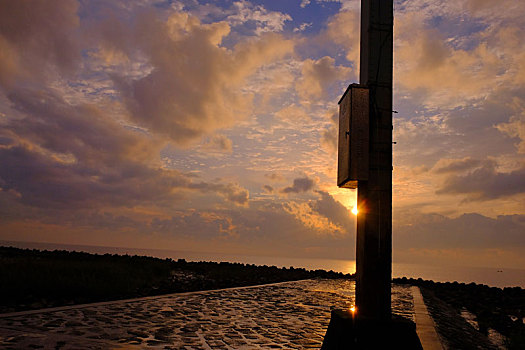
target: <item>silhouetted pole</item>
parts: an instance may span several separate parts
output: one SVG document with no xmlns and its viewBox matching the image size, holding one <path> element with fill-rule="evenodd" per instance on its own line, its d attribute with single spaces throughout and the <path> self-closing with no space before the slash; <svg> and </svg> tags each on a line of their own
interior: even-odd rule
<svg viewBox="0 0 525 350">
<path fill-rule="evenodd" d="M 358 317 L 380 320 L 391 319 L 391 271 L 392 249 L 392 104 L 393 40 L 393 0 L 361 0 L 360 85 L 369 88 L 369 168 L 368 181 L 359 181 L 357 201 L 359 210 L 357 221 L 356 268 L 356 304 Z"/>
</svg>

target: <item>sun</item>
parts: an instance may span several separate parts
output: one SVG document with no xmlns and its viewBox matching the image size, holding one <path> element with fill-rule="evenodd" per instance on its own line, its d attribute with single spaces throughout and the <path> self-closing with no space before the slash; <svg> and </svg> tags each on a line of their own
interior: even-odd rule
<svg viewBox="0 0 525 350">
<path fill-rule="evenodd" d="M 357 215 L 359 211 L 358 212 L 357 206 L 354 206 L 351 211 L 354 215 Z"/>
</svg>

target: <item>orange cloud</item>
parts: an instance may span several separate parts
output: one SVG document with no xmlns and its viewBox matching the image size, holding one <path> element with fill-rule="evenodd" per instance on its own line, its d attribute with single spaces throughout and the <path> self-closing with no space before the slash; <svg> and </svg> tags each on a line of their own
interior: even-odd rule
<svg viewBox="0 0 525 350">
<path fill-rule="evenodd" d="M 256 37 L 243 39 L 230 50 L 220 45 L 231 30 L 227 22 L 220 22 L 206 24 L 202 23 L 195 17 L 184 12 L 174 12 L 165 20 L 161 20 L 154 12 L 139 14 L 136 26 L 118 35 L 109 35 L 104 38 L 104 50 L 111 52 L 115 50 L 125 51 L 129 61 L 140 63 L 144 66 L 142 74 L 138 79 L 128 75 L 128 71 L 113 67 L 113 80 L 129 111 L 132 121 L 156 134 L 165 136 L 179 146 L 187 146 L 201 137 L 218 129 L 232 126 L 234 122 L 244 118 L 251 113 L 253 93 L 242 89 L 248 78 L 261 68 L 281 59 L 293 52 L 293 42 L 284 38 L 280 34 L 269 33 Z M 125 42 L 134 44 L 129 47 L 122 46 Z"/>
<path fill-rule="evenodd" d="M 12 86 L 19 80 L 27 80 L 31 81 L 45 79 L 47 74 L 53 74 L 55 69 L 64 74 L 72 72 L 79 62 L 80 56 L 80 49 L 78 44 L 75 40 L 75 33 L 79 28 L 78 5 L 77 0 L 59 0 L 50 2 L 43 0 L 21 0 L 17 1 L 1 1 L 0 6 L 0 85 Z"/>
<path fill-rule="evenodd" d="M 334 58 L 326 56 L 316 60 L 308 59 L 302 62 L 301 77 L 295 87 L 299 95 L 305 100 L 318 98 L 326 94 L 329 86 L 338 80 L 345 80 L 348 76 L 351 70 L 352 69 L 342 66 L 336 66 Z"/>
</svg>

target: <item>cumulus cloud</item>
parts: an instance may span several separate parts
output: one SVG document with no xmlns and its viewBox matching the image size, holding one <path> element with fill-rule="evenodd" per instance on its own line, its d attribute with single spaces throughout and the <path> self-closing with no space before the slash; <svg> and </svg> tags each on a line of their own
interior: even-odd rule
<svg viewBox="0 0 525 350">
<path fill-rule="evenodd" d="M 230 126 L 251 113 L 253 93 L 242 89 L 247 79 L 263 66 L 276 62 L 293 52 L 293 42 L 275 33 L 264 33 L 259 36 L 240 39 L 231 49 L 221 45 L 224 38 L 230 34 L 231 26 L 225 21 L 206 24 L 186 12 L 174 11 L 165 19 L 155 12 L 138 12 L 132 26 L 116 21 L 115 26 L 120 30 L 100 30 L 98 51 L 122 52 L 129 61 L 141 68 L 137 73 L 129 72 L 129 64 L 113 67 L 110 73 L 118 93 L 125 103 L 133 122 L 157 134 L 167 136 L 176 144 L 186 146 L 201 137 L 218 129 Z"/>
<path fill-rule="evenodd" d="M 316 191 L 322 197 L 319 199 L 314 201 L 310 201 L 309 206 L 316 212 L 326 217 L 332 222 L 337 225 L 343 230 L 354 232 L 355 226 L 354 216 L 350 216 L 348 209 L 338 201 L 333 198 L 328 192 L 322 191 Z"/>
<path fill-rule="evenodd" d="M 28 206 L 43 208 L 57 208 L 69 210 L 84 208 L 102 208 L 107 206 L 164 205 L 183 198 L 188 190 L 203 193 L 217 193 L 228 201 L 238 205 L 247 205 L 248 191 L 232 183 L 207 184 L 203 183 L 193 183 L 190 177 L 175 170 L 162 168 L 159 155 L 164 143 L 152 140 L 148 135 L 132 128 L 126 128 L 93 105 L 72 105 L 59 96 L 49 91 L 18 89 L 11 92 L 8 97 L 14 112 L 20 112 L 24 117 L 7 119 L 0 127 L 1 142 L 0 151 L 4 166 L 0 170 L 0 188 L 8 193 L 14 191 L 19 194 L 14 200 Z"/>
<path fill-rule="evenodd" d="M 227 21 L 234 26 L 244 26 L 248 31 L 251 27 L 253 31 L 257 36 L 265 32 L 279 32 L 283 30 L 286 21 L 291 21 L 292 19 L 290 15 L 276 11 L 270 11 L 261 5 L 254 5 L 248 1 L 242 0 L 233 3 L 234 11 L 235 12 L 227 17 Z"/>
<path fill-rule="evenodd" d="M 295 28 L 294 28 L 293 32 L 301 32 L 312 26 L 313 23 L 311 22 L 309 23 L 303 23 L 297 27 Z"/>
<path fill-rule="evenodd" d="M 283 204 L 283 209 L 297 220 L 303 225 L 307 228 L 313 230 L 319 234 L 332 234 L 341 233 L 340 227 L 339 227 L 325 216 L 318 213 L 307 203 L 304 203 L 291 201 Z"/>
<path fill-rule="evenodd" d="M 321 136 L 320 142 L 324 149 L 330 154 L 335 155 L 337 151 L 338 143 L 338 126 L 339 116 L 337 111 L 333 111 L 335 112 L 330 113 L 330 123 L 328 128 L 323 130 Z"/>
<path fill-rule="evenodd" d="M 511 116 L 508 122 L 503 122 L 496 125 L 495 126 L 498 130 L 512 138 L 519 140 L 516 146 L 519 153 L 524 154 L 525 152 L 525 100 L 518 97 L 514 97 L 512 104 L 513 109 L 515 113 L 513 116 Z"/>
<path fill-rule="evenodd" d="M 7 187 L 15 189 L 21 193 L 21 201 L 29 205 L 70 207 L 99 205 L 103 203 L 124 204 L 142 200 L 156 196 L 163 197 L 162 184 L 169 186 L 183 185 L 187 181 L 177 172 L 159 174 L 150 159 L 151 153 L 159 150 L 160 144 L 150 141 L 143 135 L 121 127 L 117 122 L 105 116 L 100 109 L 89 105 L 73 106 L 58 96 L 48 92 L 28 90 L 20 90 L 11 92 L 9 97 L 14 109 L 25 114 L 24 118 L 8 120 L 1 128 L 1 133 L 10 140 L 0 148 L 7 167 L 3 167 L 0 176 L 5 182 Z M 138 179 L 145 180 L 141 186 L 136 186 Z"/>
<path fill-rule="evenodd" d="M 435 193 L 440 194 L 462 194 L 466 195 L 468 200 L 486 200 L 515 195 L 520 194 L 525 192 L 525 166 L 510 172 L 498 172 L 493 162 L 489 162 L 465 174 L 454 174 L 446 178 L 441 188 Z"/>
<path fill-rule="evenodd" d="M 290 16 L 246 1 L 200 5 L 192 1 L 167 8 L 144 3 L 18 0 L 0 2 L 0 210 L 3 235 L 23 233 L 26 240 L 39 239 L 31 233 L 38 227 L 48 241 L 66 241 L 65 237 L 98 237 L 103 245 L 108 229 L 123 237 L 160 237 L 167 242 L 190 242 L 200 249 L 227 249 L 304 256 L 350 257 L 354 246 L 355 217 L 327 192 L 315 190 L 332 182 L 334 157 L 328 157 L 319 144 L 333 156 L 336 151 L 337 113 L 332 110 L 345 80 L 357 78 L 359 50 L 359 1 L 343 1 L 341 11 L 330 18 L 317 35 L 318 24 L 290 23 Z M 524 152 L 523 91 L 525 67 L 522 2 L 470 0 L 458 2 L 417 0 L 398 4 L 396 8 L 396 102 L 401 108 L 396 118 L 396 169 L 405 169 L 396 185 L 400 194 L 395 213 L 402 211 L 411 197 L 423 198 L 426 210 L 432 194 L 447 194 L 432 198 L 432 210 L 464 212 L 449 198 L 468 199 L 469 211 L 486 208 L 493 214 L 520 209 L 524 175 L 520 154 Z M 395 226 L 395 244 L 402 249 L 450 250 L 455 246 L 480 251 L 491 245 L 504 252 L 523 243 L 523 217 L 510 215 L 491 218 L 472 213 L 455 218 L 420 213 Z M 307 175 L 287 183 L 298 170 Z M 252 190 L 265 192 L 251 201 Z M 237 153 L 227 135 L 234 135 Z M 494 203 L 505 203 L 505 209 L 497 209 Z M 502 232 L 500 243 L 492 232 Z"/>
<path fill-rule="evenodd" d="M 22 0 L 18 1 L 0 1 L 0 85 L 11 86 L 20 80 L 40 80 L 45 79 L 47 74 L 52 74 L 55 69 L 63 73 L 72 73 L 79 62 L 80 54 L 80 49 L 75 36 L 79 26 L 78 7 L 77 0 L 63 0 L 50 2 L 43 0 L 28 1 Z"/>
<path fill-rule="evenodd" d="M 451 103 L 459 103 L 462 99 L 474 97 L 478 98 L 487 92 L 486 87 L 481 76 L 483 72 L 480 66 L 490 53 L 485 51 L 474 54 L 470 52 L 452 47 L 438 30 L 425 26 L 425 17 L 420 13 L 408 13 L 396 19 L 396 72 L 399 84 L 405 89 L 411 90 L 424 89 L 429 96 L 427 102 L 439 100 L 442 104 L 444 98 L 448 98 Z M 493 72 L 484 72 L 488 75 Z"/>
<path fill-rule="evenodd" d="M 329 235 L 333 235 L 354 236 L 355 230 L 355 222 L 353 217 L 351 217 L 347 208 L 333 198 L 329 193 L 322 191 L 315 191 L 321 198 L 310 200 L 306 202 L 302 202 L 292 201 L 283 203 L 283 209 L 288 213 L 294 217 L 305 226 L 318 232 L 318 234 Z"/>
<path fill-rule="evenodd" d="M 467 1 L 452 3 L 443 1 L 431 3 L 427 1 L 416 1 L 400 7 L 395 20 L 396 52 L 395 72 L 396 80 L 403 92 L 409 92 L 413 95 L 425 96 L 421 101 L 430 107 L 445 106 L 452 107 L 468 105 L 471 101 L 483 99 L 504 85 L 516 87 L 523 83 L 521 69 L 525 63 L 525 56 L 519 48 L 523 43 L 523 26 L 520 19 L 525 11 L 525 6 L 514 2 L 507 2 L 508 8 L 500 9 L 506 5 L 498 3 L 498 11 L 478 11 L 489 6 L 481 1 Z M 462 31 L 454 31 L 455 25 L 461 25 Z M 496 6 L 492 3 L 490 7 Z"/>
<path fill-rule="evenodd" d="M 360 41 L 360 8 L 351 8 L 348 6 L 341 9 L 343 10 L 332 17 L 327 24 L 327 28 L 321 33 L 318 39 L 322 44 L 333 43 L 343 48 L 346 54 L 346 59 L 351 63 L 352 63 L 354 75 L 352 78 L 358 78 L 357 73 L 359 69 Z"/>
<path fill-rule="evenodd" d="M 301 77 L 296 85 L 296 89 L 300 96 L 306 100 L 312 98 L 322 96 L 328 93 L 328 88 L 338 80 L 346 80 L 351 69 L 344 66 L 339 66 L 335 64 L 335 61 L 332 57 L 326 56 L 316 60 L 308 59 L 302 62 Z"/>
<path fill-rule="evenodd" d="M 511 137 L 519 139 L 519 141 L 516 145 L 519 153 L 525 153 L 525 118 L 512 117 L 509 122 L 505 123 L 501 123 L 497 125 L 497 129 L 505 133 Z"/>
<path fill-rule="evenodd" d="M 313 179 L 307 177 L 303 177 L 301 178 L 297 178 L 293 180 L 293 185 L 291 186 L 286 187 L 281 190 L 281 193 L 287 194 L 294 193 L 299 193 L 306 192 L 311 190 L 315 187 L 316 181 Z"/>
<path fill-rule="evenodd" d="M 153 135 L 166 134 L 177 144 L 184 144 L 231 122 L 248 109 L 250 98 L 237 90 L 244 79 L 269 61 L 279 58 L 293 50 L 291 42 L 272 34 L 240 42 L 231 50 L 220 47 L 221 40 L 230 32 L 226 22 L 206 24 L 183 12 L 174 12 L 166 19 L 154 11 L 136 10 L 134 21 L 125 22 L 115 17 L 110 28 L 105 21 L 91 23 L 94 29 L 80 26 L 78 2 L 64 0 L 48 4 L 41 1 L 1 2 L 0 41 L 2 46 L 0 79 L 6 90 L 3 98 L 10 103 L 4 106 L 0 151 L 5 162 L 0 175 L 3 193 L 17 193 L 19 202 L 33 207 L 90 208 L 105 206 L 130 206 L 148 203 L 158 205 L 181 198 L 188 191 L 219 194 L 229 202 L 244 206 L 248 200 L 248 191 L 233 183 L 193 183 L 189 177 L 161 166 L 159 154 L 165 142 Z M 83 57 L 88 68 L 96 62 L 113 65 L 108 72 L 118 89 L 97 95 L 97 107 L 73 89 L 74 85 L 62 82 Z M 222 135 L 211 136 L 208 146 L 231 152 L 231 141 Z M 83 43 L 93 45 L 86 57 L 80 56 L 80 30 L 86 30 Z M 129 113 L 118 102 L 113 102 L 120 93 Z M 129 125 L 129 118 L 145 129 Z M 99 93 L 97 84 L 93 82 L 93 93 Z M 130 65 L 136 70 L 127 72 Z M 119 112 L 115 116 L 113 104 Z M 85 80 L 76 84 L 87 85 Z M 32 84 L 42 87 L 26 87 Z"/>
</svg>

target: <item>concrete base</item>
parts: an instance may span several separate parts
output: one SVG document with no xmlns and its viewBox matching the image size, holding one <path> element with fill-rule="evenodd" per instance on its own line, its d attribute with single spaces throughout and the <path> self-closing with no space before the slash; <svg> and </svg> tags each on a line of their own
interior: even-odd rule
<svg viewBox="0 0 525 350">
<path fill-rule="evenodd" d="M 326 350 L 369 349 L 391 349 L 422 350 L 423 348 L 416 332 L 416 326 L 412 321 L 399 317 L 393 316 L 392 320 L 386 321 L 381 321 L 358 318 L 354 318 L 351 312 L 347 310 L 332 310 L 330 323 L 327 330 L 321 349 Z"/>
</svg>

